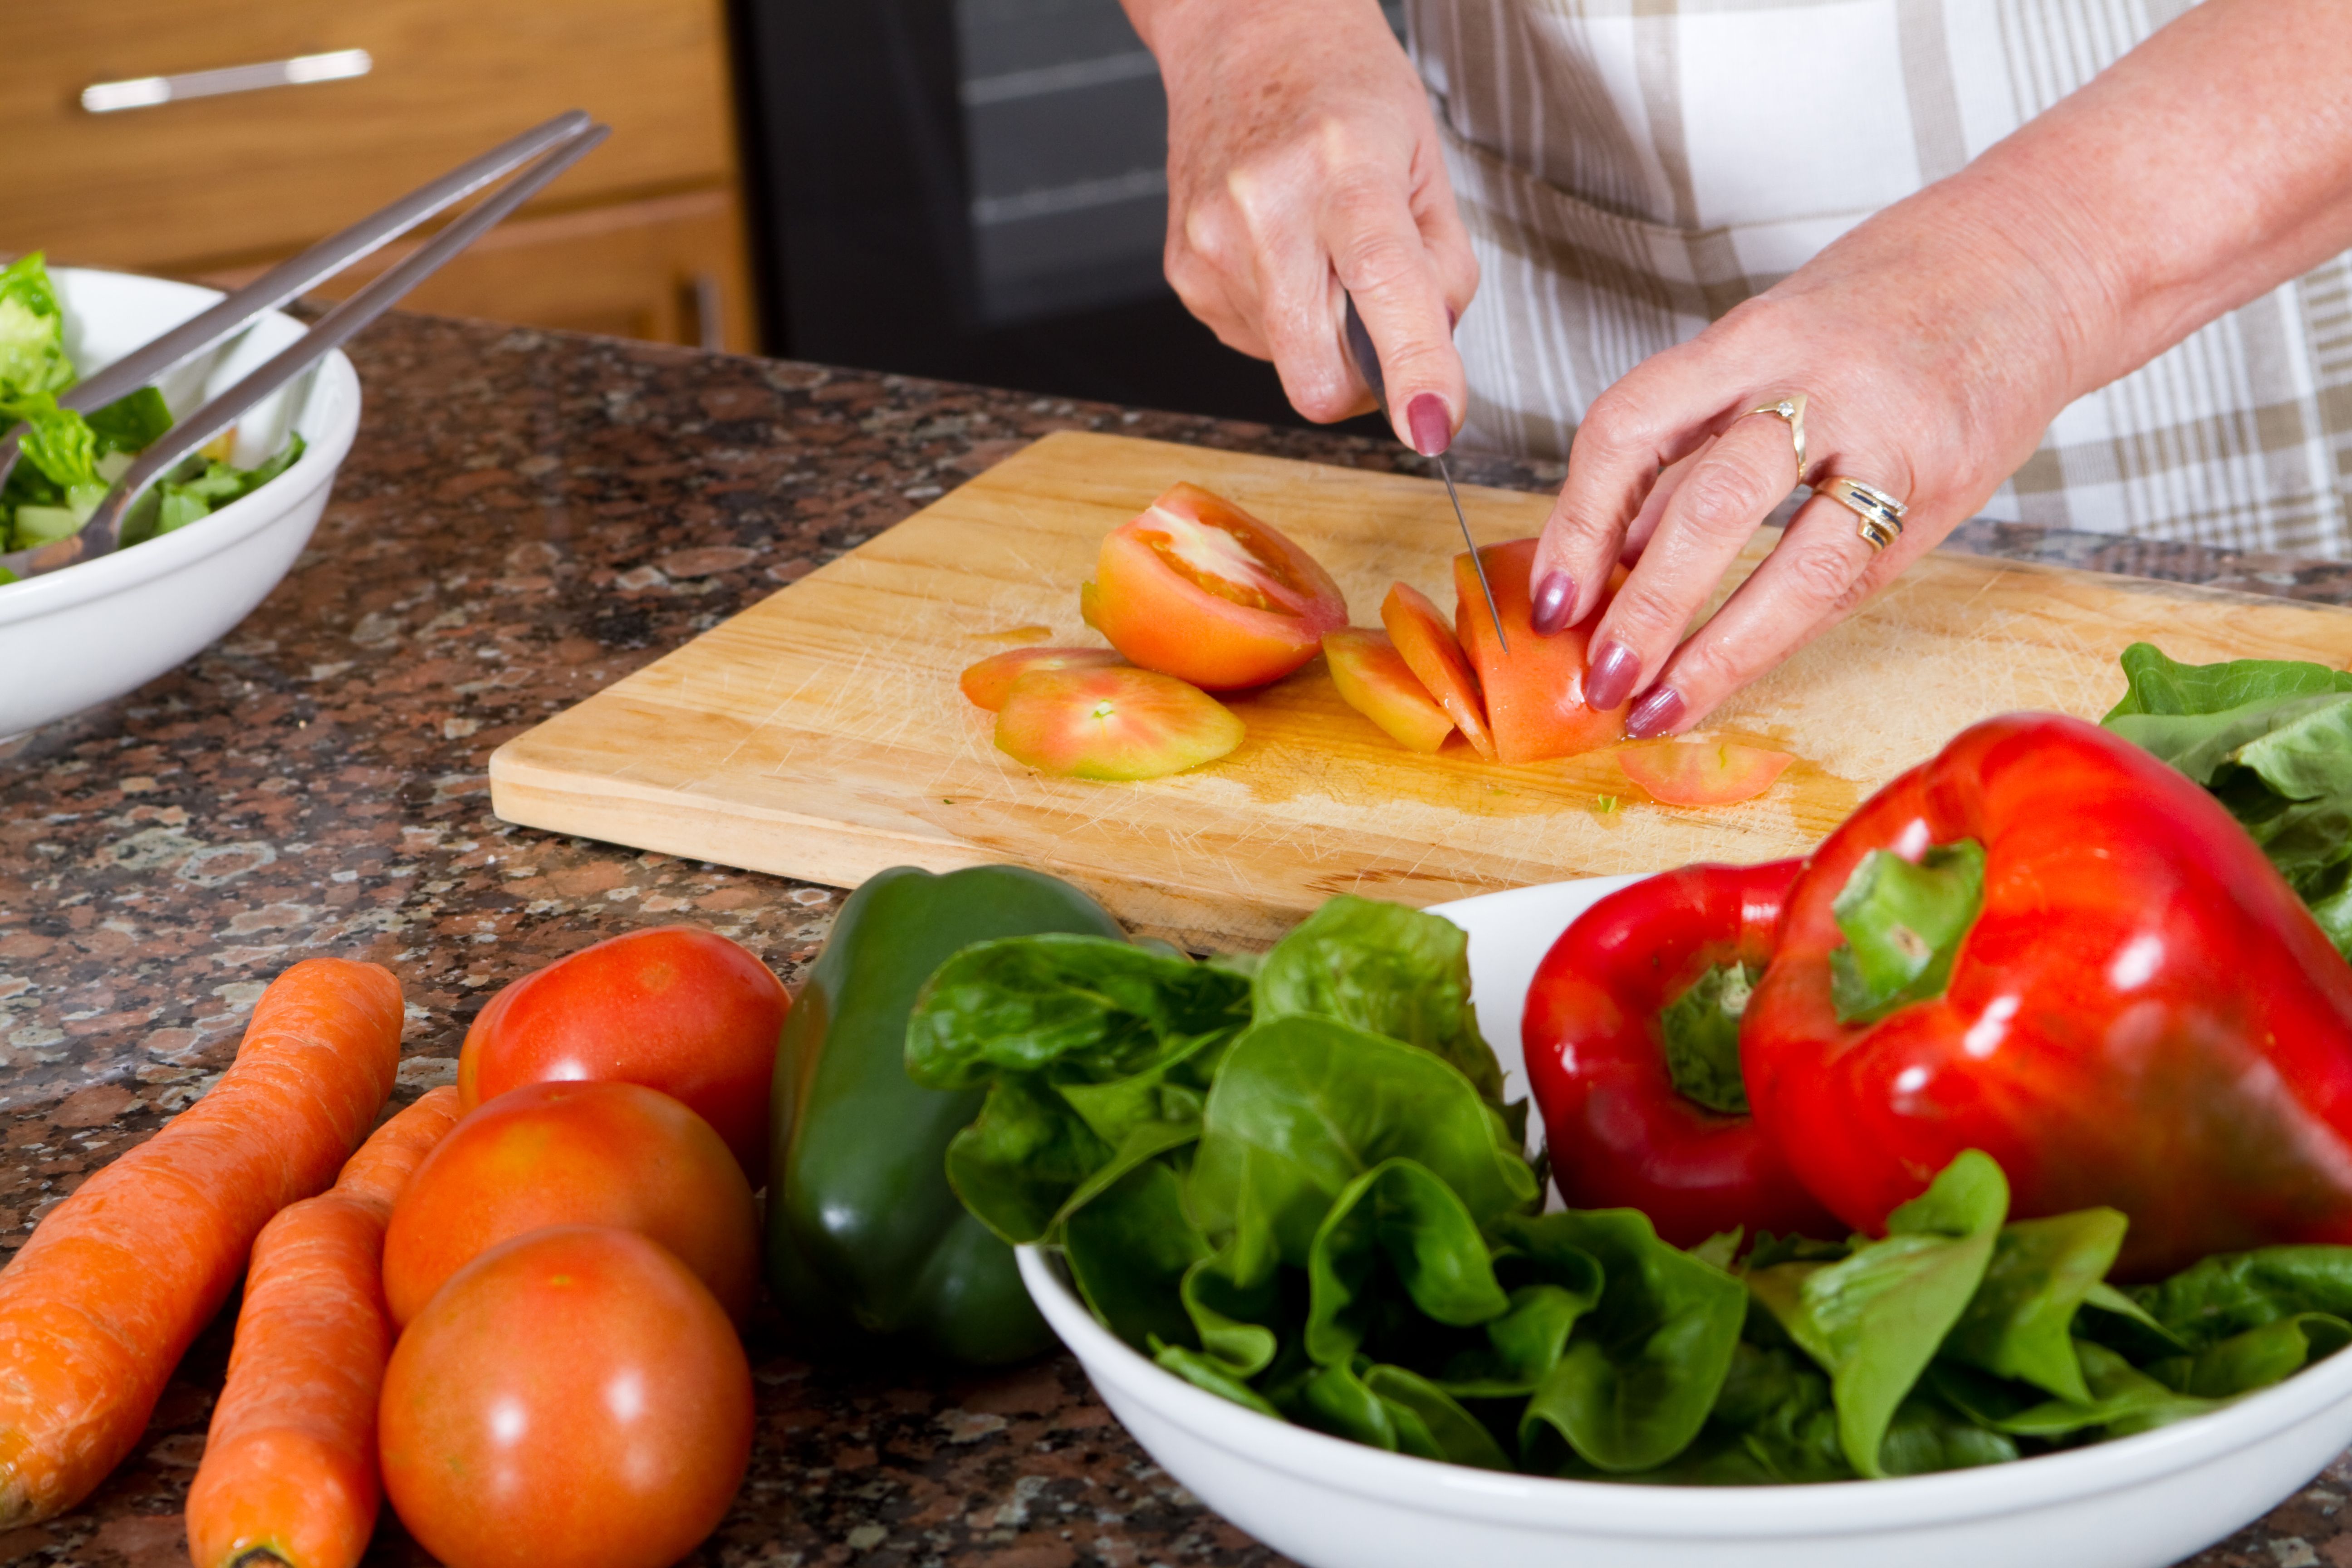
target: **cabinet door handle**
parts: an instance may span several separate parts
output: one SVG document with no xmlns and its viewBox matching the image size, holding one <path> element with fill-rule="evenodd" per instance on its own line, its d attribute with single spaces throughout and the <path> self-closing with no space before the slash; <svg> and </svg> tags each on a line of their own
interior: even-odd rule
<svg viewBox="0 0 2352 1568">
<path fill-rule="evenodd" d="M 98 114 L 156 106 L 168 102 L 280 87 L 356 78 L 370 74 L 373 61 L 367 49 L 353 48 L 266 62 L 180 74 L 138 78 L 92 84 L 83 89 L 79 101 L 86 111 Z"/>
<path fill-rule="evenodd" d="M 687 291 L 691 311 L 697 346 L 708 352 L 722 353 L 728 350 L 722 287 L 717 273 L 703 269 L 693 274 Z"/>
</svg>

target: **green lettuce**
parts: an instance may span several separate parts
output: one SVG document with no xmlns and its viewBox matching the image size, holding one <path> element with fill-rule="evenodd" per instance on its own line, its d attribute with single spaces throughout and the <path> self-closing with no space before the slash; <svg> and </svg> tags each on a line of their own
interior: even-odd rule
<svg viewBox="0 0 2352 1568">
<path fill-rule="evenodd" d="M 2352 673 L 2309 662 L 2249 659 L 2199 666 L 2180 664 L 2145 642 L 2129 647 L 2122 656 L 2126 694 L 2101 721 L 2106 728 L 2141 746 L 2205 787 L 2231 812 L 2302 898 L 2339 951 L 2352 957 Z"/>
<path fill-rule="evenodd" d="M 63 311 L 41 257 L 37 252 L 0 269 L 0 433 L 21 426 L 20 455 L 0 491 L 0 550 L 22 549 L 70 536 L 90 517 L 131 460 L 173 426 L 172 415 L 159 391 L 148 386 L 87 415 L 59 405 L 57 398 L 78 380 L 65 348 Z M 298 434 L 279 454 L 247 470 L 216 459 L 193 459 L 156 486 L 156 500 L 124 533 L 128 543 L 179 529 L 250 493 L 280 475 L 302 455 L 305 444 Z"/>
<path fill-rule="evenodd" d="M 2006 1177 L 1985 1153 L 1962 1152 L 1874 1237 L 1759 1237 L 1743 1259 L 1737 1232 L 1677 1249 L 1634 1210 L 1538 1212 L 1541 1183 L 1500 1100 L 1501 1074 L 1477 1027 L 1462 936 L 1433 917 L 1363 900 L 1337 899 L 1260 960 L 1195 961 L 1163 945 L 1059 936 L 984 943 L 958 953 L 927 984 L 908 1028 L 908 1070 L 932 1087 L 987 1089 L 980 1115 L 948 1151 L 949 1176 L 968 1207 L 1001 1236 L 1058 1247 L 1076 1291 L 1108 1329 L 1171 1373 L 1253 1411 L 1386 1450 L 1478 1468 L 1654 1484 L 1810 1484 L 1990 1465 L 2191 1419 L 2352 1345 L 2352 1247 L 2279 1247 L 2207 1259 L 2168 1280 L 2125 1289 L 2107 1280 L 2126 1222 L 2108 1208 L 2011 1221 Z M 2192 673 L 2150 689 L 2158 703 L 2214 686 Z"/>
<path fill-rule="evenodd" d="M 63 345 L 63 312 L 41 255 L 36 251 L 0 269 L 0 405 L 64 391 L 78 378 Z"/>
<path fill-rule="evenodd" d="M 1750 1273 L 1748 1286 L 1786 1334 L 1830 1375 L 1844 1458 L 1862 1476 L 1891 1474 L 1882 1449 L 1896 1414 L 1951 1331 L 1961 1323 L 1987 1275 L 2010 1198 L 2006 1182 L 1994 1161 L 1971 1150 L 1953 1161 L 1923 1194 L 1889 1215 L 1886 1238 L 1860 1246 L 1837 1262 L 1793 1260 Z"/>
</svg>

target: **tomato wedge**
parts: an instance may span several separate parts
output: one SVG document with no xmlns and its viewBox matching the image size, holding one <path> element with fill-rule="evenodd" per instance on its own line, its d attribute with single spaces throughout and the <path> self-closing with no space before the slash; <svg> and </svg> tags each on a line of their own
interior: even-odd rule
<svg viewBox="0 0 2352 1568">
<path fill-rule="evenodd" d="M 1096 581 L 1081 590 L 1082 615 L 1131 661 L 1215 691 L 1263 685 L 1296 670 L 1317 653 L 1322 634 L 1347 625 L 1345 599 L 1329 575 L 1306 551 L 1263 521 L 1196 485 L 1179 483 L 1104 540 Z"/>
<path fill-rule="evenodd" d="M 1342 699 L 1401 744 L 1419 752 L 1436 752 L 1454 729 L 1454 720 L 1431 696 L 1383 632 L 1349 627 L 1326 633 L 1321 645 L 1334 682 Z"/>
<path fill-rule="evenodd" d="M 1590 636 L 1608 598 L 1584 621 L 1552 637 L 1538 637 L 1531 626 L 1528 580 L 1538 541 L 1528 537 L 1480 550 L 1510 650 L 1504 654 L 1470 554 L 1455 556 L 1456 631 L 1463 648 L 1478 677 L 1497 760 L 1508 764 L 1570 756 L 1610 744 L 1622 737 L 1628 703 L 1602 712 L 1591 710 L 1582 700 Z"/>
<path fill-rule="evenodd" d="M 1239 718 L 1200 689 L 1172 677 L 1145 669 L 1125 668 L 1038 670 L 1014 679 L 998 715 L 994 743 L 1012 757 L 1047 774 L 1113 781 L 1147 779 L 1177 773 L 1225 755 L 1240 744 L 1245 731 Z"/>
<path fill-rule="evenodd" d="M 1381 619 L 1396 651 L 1426 690 L 1485 760 L 1496 761 L 1496 752 L 1477 681 L 1454 634 L 1427 596 L 1404 583 L 1393 584 L 1382 605 Z"/>
<path fill-rule="evenodd" d="M 1728 742 L 1682 741 L 1628 746 L 1616 753 L 1622 771 L 1653 798 L 1665 805 L 1702 806 L 1740 802 L 1763 794 L 1794 760 L 1790 753 Z"/>
<path fill-rule="evenodd" d="M 992 712 L 1001 710 L 1013 681 L 1032 670 L 1118 667 L 1127 662 L 1118 653 L 1111 649 L 1071 647 L 1021 647 L 1000 652 L 965 668 L 960 679 L 960 690 L 976 706 Z"/>
</svg>

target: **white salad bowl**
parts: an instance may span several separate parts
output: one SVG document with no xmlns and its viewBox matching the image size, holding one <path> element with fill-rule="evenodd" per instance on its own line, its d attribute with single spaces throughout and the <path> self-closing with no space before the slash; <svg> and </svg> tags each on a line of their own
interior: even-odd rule
<svg viewBox="0 0 2352 1568">
<path fill-rule="evenodd" d="M 361 403 L 358 377 L 348 359 L 339 352 L 239 421 L 235 462 L 252 467 L 277 451 L 289 427 L 304 437 L 306 451 L 287 471 L 244 498 L 180 529 L 95 560 L 0 587 L 0 738 L 25 731 L 122 695 L 184 662 L 241 621 L 290 570 L 322 513 L 335 473 L 356 436 Z M 84 378 L 198 312 L 222 296 L 211 289 L 124 274 L 60 268 L 52 273 L 66 317 L 66 348 Z M 280 312 L 269 312 L 236 337 L 164 376 L 160 388 L 175 416 L 184 416 L 302 334 L 305 325 Z"/>
<path fill-rule="evenodd" d="M 2002 1466 L 1906 1479 L 1783 1487 L 1701 1488 L 1599 1483 L 1502 1474 L 1381 1451 L 1257 1415 L 1164 1372 L 1097 1324 L 1048 1253 L 1020 1248 L 1022 1276 L 1045 1316 L 1085 1367 L 1105 1403 L 1157 1462 L 1213 1510 L 1309 1568 L 2164 1568 L 2256 1519 L 2305 1484 L 2352 1440 L 2352 1352 L 2337 1355 L 2223 1410 L 2141 1435 Z M 1636 879 L 1617 877 L 1523 889 L 1435 907 L 1466 931 L 1481 1023 L 1519 1093 L 1526 1089 L 1518 1036 L 1522 1001 L 1537 964 L 1560 930 L 1600 897 Z"/>
</svg>

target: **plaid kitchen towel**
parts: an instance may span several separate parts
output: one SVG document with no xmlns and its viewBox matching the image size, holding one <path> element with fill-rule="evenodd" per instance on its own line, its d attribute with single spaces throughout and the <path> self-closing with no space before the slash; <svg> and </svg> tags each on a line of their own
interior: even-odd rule
<svg viewBox="0 0 2352 1568">
<path fill-rule="evenodd" d="M 1465 444 L 1557 460 L 1591 400 L 1635 364 L 1769 286 L 1869 214 L 1958 169 L 2187 8 L 2193 0 L 1411 0 L 1408 15 L 1415 58 L 1433 96 L 1454 186 L 1483 270 L 1480 294 L 1457 334 L 1472 384 Z M 1992 518 L 2247 548 L 2352 556 L 2352 252 L 2204 327 L 2149 364 L 2061 411 L 2037 452 L 1983 510 Z"/>
</svg>

